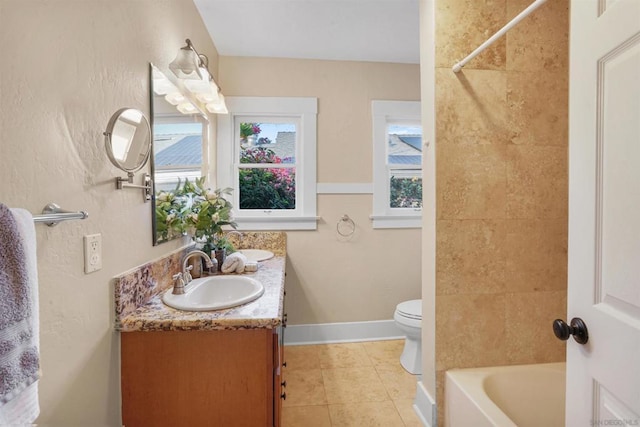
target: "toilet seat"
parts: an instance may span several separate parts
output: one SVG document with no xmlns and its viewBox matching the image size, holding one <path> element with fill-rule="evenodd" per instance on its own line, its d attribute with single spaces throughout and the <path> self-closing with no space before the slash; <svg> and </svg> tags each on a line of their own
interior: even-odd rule
<svg viewBox="0 0 640 427">
<path fill-rule="evenodd" d="M 419 298 L 418 300 L 412 300 L 403 302 L 397 305 L 396 309 L 396 313 L 400 316 L 409 319 L 418 320 L 422 320 L 422 302 Z"/>
</svg>

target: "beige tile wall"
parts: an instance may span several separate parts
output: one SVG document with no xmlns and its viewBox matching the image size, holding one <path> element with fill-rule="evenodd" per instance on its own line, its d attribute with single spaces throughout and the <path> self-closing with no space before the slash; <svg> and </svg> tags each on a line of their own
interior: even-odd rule
<svg viewBox="0 0 640 427">
<path fill-rule="evenodd" d="M 549 1 L 490 48 L 467 65 L 461 73 L 455 75 L 450 68 L 529 4 L 530 0 L 448 0 L 436 2 L 436 122 L 437 156 L 436 363 L 438 385 L 439 423 L 444 423 L 442 380 L 446 369 L 559 361 L 564 359 L 565 346 L 552 335 L 551 324 L 556 317 L 564 318 L 566 309 L 567 216 L 568 42 L 568 0 Z"/>
</svg>

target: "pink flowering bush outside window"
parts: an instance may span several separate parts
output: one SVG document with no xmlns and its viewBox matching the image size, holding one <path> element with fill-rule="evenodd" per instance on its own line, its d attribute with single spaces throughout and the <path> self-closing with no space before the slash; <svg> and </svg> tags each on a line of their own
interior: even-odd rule
<svg viewBox="0 0 640 427">
<path fill-rule="evenodd" d="M 276 168 L 239 168 L 239 209 L 295 209 L 296 201 L 295 167 L 278 167 Z M 282 164 L 289 160 L 278 157 L 273 150 L 263 147 L 256 147 L 243 150 L 240 159 L 241 164 Z"/>
</svg>

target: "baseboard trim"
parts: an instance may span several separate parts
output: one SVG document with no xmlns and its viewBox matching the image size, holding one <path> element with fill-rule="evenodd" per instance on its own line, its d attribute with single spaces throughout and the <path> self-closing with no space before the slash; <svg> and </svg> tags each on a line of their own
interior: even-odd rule
<svg viewBox="0 0 640 427">
<path fill-rule="evenodd" d="M 335 323 L 292 325 L 287 326 L 284 336 L 284 341 L 285 345 L 297 345 L 330 343 L 353 342 L 381 340 L 404 339 L 405 337 L 397 327 L 394 320 L 384 320 L 380 321 L 354 322 Z"/>
<path fill-rule="evenodd" d="M 437 427 L 436 403 L 424 386 L 423 382 L 418 380 L 416 395 L 413 406 L 415 412 L 425 427 Z"/>
</svg>

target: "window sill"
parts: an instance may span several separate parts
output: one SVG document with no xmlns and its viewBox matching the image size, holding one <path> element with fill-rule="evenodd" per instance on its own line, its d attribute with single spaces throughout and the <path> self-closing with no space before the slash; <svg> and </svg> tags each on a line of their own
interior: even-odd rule
<svg viewBox="0 0 640 427">
<path fill-rule="evenodd" d="M 273 231 L 296 230 L 317 230 L 317 221 L 321 218 L 316 216 L 308 217 L 272 217 L 268 218 L 262 217 L 240 217 L 236 216 L 234 220 L 238 225 L 238 230 L 268 230 Z"/>
<path fill-rule="evenodd" d="M 383 229 L 406 228 L 422 228 L 422 214 L 417 215 L 371 215 L 370 218 L 372 221 L 374 229 Z"/>
</svg>

